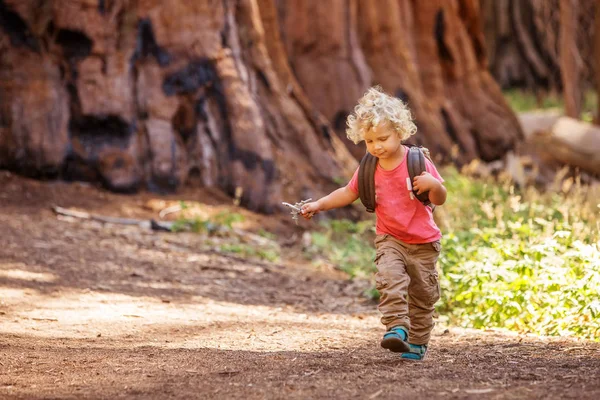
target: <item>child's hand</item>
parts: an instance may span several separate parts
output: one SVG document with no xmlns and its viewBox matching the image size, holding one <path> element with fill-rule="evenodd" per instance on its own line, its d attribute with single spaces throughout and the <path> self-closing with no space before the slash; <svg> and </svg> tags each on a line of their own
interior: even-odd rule
<svg viewBox="0 0 600 400">
<path fill-rule="evenodd" d="M 312 202 L 305 204 L 301 207 L 301 214 L 305 219 L 309 220 L 316 214 L 320 211 L 321 211 L 321 208 L 318 201 L 314 202 Z"/>
<path fill-rule="evenodd" d="M 413 190 L 416 190 L 418 195 L 424 192 L 430 191 L 441 183 L 429 173 L 425 171 L 420 175 L 415 177 L 413 181 Z"/>
</svg>

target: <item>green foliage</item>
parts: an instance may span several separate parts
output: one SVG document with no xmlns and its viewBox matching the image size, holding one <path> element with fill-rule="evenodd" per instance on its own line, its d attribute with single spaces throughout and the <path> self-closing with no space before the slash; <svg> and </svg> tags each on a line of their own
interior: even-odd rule
<svg viewBox="0 0 600 400">
<path fill-rule="evenodd" d="M 600 223 L 598 195 L 572 181 L 559 187 L 564 189 L 543 194 L 531 188 L 519 192 L 509 184 L 475 179 L 459 174 L 454 168 L 444 171 L 449 195 L 447 203 L 436 211 L 436 217 L 444 220 L 443 250 L 440 258 L 442 294 L 439 311 L 449 317 L 452 322 L 461 326 L 478 328 L 499 327 L 520 331 L 549 335 L 571 335 L 600 340 Z M 356 223 L 344 220 L 323 223 L 323 232 L 312 234 L 312 243 L 307 255 L 313 259 L 320 253 L 330 262 L 353 277 L 371 277 L 374 271 L 373 220 Z M 372 298 L 379 297 L 375 288 L 364 294 Z"/>
<path fill-rule="evenodd" d="M 565 194 L 550 193 L 542 195 L 531 188 L 518 194 L 512 186 L 475 181 L 450 170 L 446 172 L 449 198 L 445 208 L 451 230 L 444 235 L 440 264 L 443 274 L 441 282 L 443 295 L 440 311 L 449 315 L 455 323 L 476 328 L 497 327 L 549 335 L 575 335 L 588 338 L 600 339 L 600 272 L 599 233 L 600 221 L 593 195 L 580 187 Z"/>
<path fill-rule="evenodd" d="M 367 277 L 371 275 L 375 268 L 373 263 L 375 252 L 372 244 L 374 237 L 374 227 L 372 221 L 364 221 L 357 223 L 343 219 L 345 220 L 334 220 L 321 223 L 322 232 L 313 232 L 311 236 L 311 245 L 305 250 L 307 258 L 314 259 L 318 255 L 324 256 L 327 260 L 352 277 Z"/>
<path fill-rule="evenodd" d="M 333 182 L 337 184 L 339 186 L 345 186 L 348 182 L 348 181 L 347 177 L 339 176 L 337 176 L 333 178 Z"/>
<path fill-rule="evenodd" d="M 518 89 L 510 89 L 505 91 L 504 92 L 504 96 L 512 109 L 516 112 L 525 112 L 540 109 L 551 109 L 553 108 L 562 110 L 563 106 L 562 99 L 556 94 L 550 93 L 537 99 L 534 93 Z"/>
<path fill-rule="evenodd" d="M 265 260 L 272 262 L 277 262 L 280 258 L 279 249 L 259 246 L 242 243 L 226 243 L 219 246 L 219 250 L 223 252 L 237 255 L 243 258 L 257 258 Z"/>
<path fill-rule="evenodd" d="M 238 213 L 221 212 L 210 218 L 204 218 L 196 217 L 190 218 L 183 216 L 176 220 L 171 228 L 175 232 L 187 230 L 198 233 L 213 233 L 219 230 L 228 230 L 232 228 L 233 224 L 244 221 L 244 216 Z M 185 202 L 181 202 L 181 209 L 184 210 L 189 209 Z"/>
<path fill-rule="evenodd" d="M 276 240 L 277 236 L 276 235 L 261 228 L 258 232 L 258 235 L 262 237 L 266 238 L 270 240 Z"/>
<path fill-rule="evenodd" d="M 546 93 L 537 97 L 534 93 L 525 91 L 520 89 L 511 89 L 504 91 L 504 96 L 512 109 L 516 112 L 525 112 L 542 109 L 556 109 L 562 112 L 564 111 L 564 102 L 560 94 L 554 93 Z M 583 97 L 581 108 L 582 108 L 581 119 L 588 122 L 592 122 L 597 109 L 598 100 L 595 91 L 586 91 Z"/>
<path fill-rule="evenodd" d="M 174 232 L 185 231 L 190 231 L 202 234 L 207 234 L 214 238 L 208 241 L 207 244 L 221 252 L 235 255 L 244 258 L 256 258 L 273 262 L 280 261 L 280 248 L 274 240 L 276 236 L 263 230 L 259 231 L 259 236 L 267 239 L 266 244 L 248 243 L 244 242 L 244 238 L 235 233 L 233 228 L 235 224 L 244 221 L 244 216 L 238 213 L 226 212 L 221 212 L 209 218 L 191 217 L 186 217 L 184 213 L 179 219 L 174 222 L 172 229 Z M 182 211 L 188 210 L 190 208 L 186 203 L 182 202 L 180 204 Z"/>
</svg>

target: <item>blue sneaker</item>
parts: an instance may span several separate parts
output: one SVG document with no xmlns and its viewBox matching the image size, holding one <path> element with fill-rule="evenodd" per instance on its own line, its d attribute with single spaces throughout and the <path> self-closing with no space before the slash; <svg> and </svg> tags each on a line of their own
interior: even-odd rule
<svg viewBox="0 0 600 400">
<path fill-rule="evenodd" d="M 404 352 L 401 354 L 401 358 L 404 359 L 420 361 L 424 359 L 427 351 L 427 345 L 419 345 L 409 344 L 410 349 L 409 352 Z"/>
<path fill-rule="evenodd" d="M 397 326 L 392 328 L 387 332 L 385 333 L 381 342 L 381 347 L 388 349 L 393 352 L 398 352 L 402 353 L 411 351 L 408 342 L 407 344 L 408 334 L 407 329 L 402 326 Z"/>
</svg>

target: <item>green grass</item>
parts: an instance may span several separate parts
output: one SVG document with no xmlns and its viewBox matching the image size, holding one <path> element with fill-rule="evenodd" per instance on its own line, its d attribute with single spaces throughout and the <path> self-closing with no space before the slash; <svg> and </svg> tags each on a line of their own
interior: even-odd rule
<svg viewBox="0 0 600 400">
<path fill-rule="evenodd" d="M 235 224 L 245 220 L 244 216 L 238 213 L 225 212 L 221 212 L 208 218 L 201 218 L 196 216 L 188 217 L 184 211 L 188 209 L 188 205 L 182 202 L 181 207 L 184 212 L 179 219 L 174 222 L 172 229 L 175 232 L 188 231 L 208 235 L 208 239 L 205 244 L 223 253 L 233 255 L 244 258 L 252 258 L 274 262 L 278 262 L 281 256 L 279 246 L 275 240 L 276 236 L 264 230 L 259 230 L 259 236 L 268 240 L 266 245 L 258 245 L 252 242 L 248 243 L 233 230 Z"/>
<path fill-rule="evenodd" d="M 539 110 L 557 109 L 560 113 L 564 113 L 564 102 L 560 94 L 554 93 L 548 93 L 538 97 L 533 93 L 518 89 L 510 89 L 503 92 L 506 99 L 513 110 L 518 113 Z M 584 95 L 582 103 L 582 110 L 580 118 L 587 122 L 592 122 L 598 109 L 598 103 L 597 94 L 593 91 L 587 91 Z"/>
<path fill-rule="evenodd" d="M 538 99 L 533 93 L 528 92 L 518 89 L 510 89 L 503 92 L 506 99 L 512 109 L 516 112 L 525 112 L 540 109 L 552 109 L 563 110 L 563 103 L 561 98 L 557 95 L 551 93 Z"/>
<path fill-rule="evenodd" d="M 440 266 L 443 272 L 442 287 L 443 297 L 439 309 L 458 325 L 480 328 L 497 327 L 549 335 L 573 335 L 599 340 L 600 336 L 600 260 L 600 219 L 598 215 L 598 193 L 576 184 L 566 193 L 553 193 L 541 194 L 532 188 L 519 193 L 512 186 L 472 180 L 451 170 L 447 175 L 447 188 L 451 195 L 445 208 L 450 228 L 443 238 L 444 250 L 440 259 Z"/>
<path fill-rule="evenodd" d="M 188 217 L 184 214 L 174 222 L 172 229 L 175 232 L 189 230 L 193 232 L 199 233 L 203 232 L 210 233 L 220 230 L 230 230 L 236 222 L 244 222 L 244 216 L 237 213 L 221 212 L 209 218 Z M 182 210 L 186 210 L 188 206 L 182 202 Z"/>
<path fill-rule="evenodd" d="M 259 246 L 243 243 L 224 243 L 219 246 L 219 251 L 224 253 L 236 255 L 243 258 L 256 258 L 272 262 L 278 262 L 280 259 L 280 252 L 278 247 L 271 247 L 267 248 L 263 246 Z"/>
</svg>

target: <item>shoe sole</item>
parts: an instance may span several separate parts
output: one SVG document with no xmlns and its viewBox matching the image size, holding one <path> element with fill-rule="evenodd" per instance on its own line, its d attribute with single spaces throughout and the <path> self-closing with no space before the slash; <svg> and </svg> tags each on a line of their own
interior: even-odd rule
<svg viewBox="0 0 600 400">
<path fill-rule="evenodd" d="M 402 341 L 400 338 L 390 337 L 391 338 L 386 338 L 381 341 L 381 347 L 389 350 L 393 352 L 405 353 L 410 352 L 410 348 L 407 342 Z"/>
<path fill-rule="evenodd" d="M 419 358 L 412 358 L 415 356 L 405 356 L 406 353 L 401 355 L 401 359 L 404 360 L 411 362 L 420 362 L 424 360 L 425 358 L 425 356 L 419 356 Z M 408 353 L 411 354 L 413 353 Z"/>
</svg>

